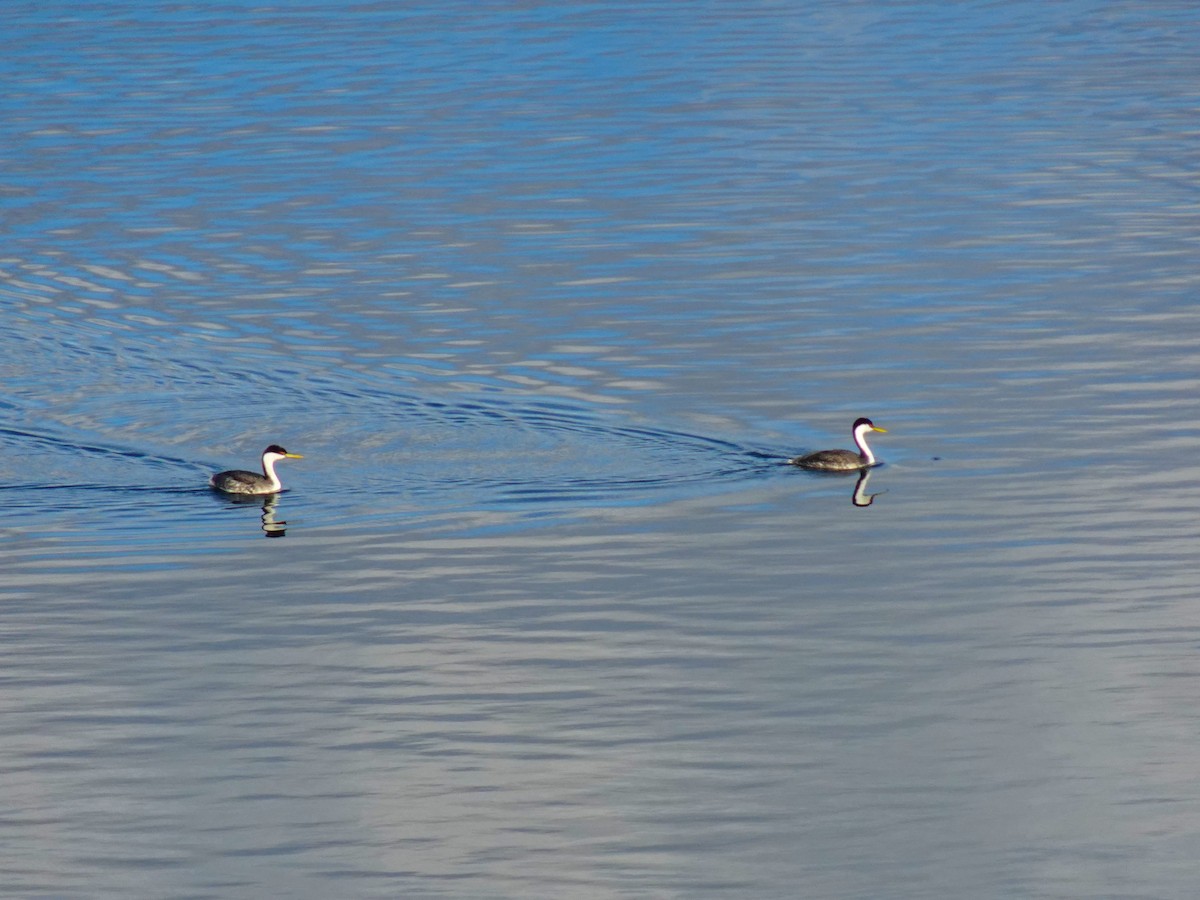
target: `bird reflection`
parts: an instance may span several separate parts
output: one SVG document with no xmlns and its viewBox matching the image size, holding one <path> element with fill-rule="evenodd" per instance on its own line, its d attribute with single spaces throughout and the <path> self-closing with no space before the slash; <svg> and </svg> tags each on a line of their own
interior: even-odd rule
<svg viewBox="0 0 1200 900">
<path fill-rule="evenodd" d="M 818 477 L 838 478 L 853 474 L 857 475 L 851 497 L 851 504 L 857 507 L 867 507 L 872 505 L 875 498 L 887 490 L 868 493 L 868 485 L 874 469 L 869 467 L 853 471 L 837 470 L 825 470 L 817 473 Z"/>
<path fill-rule="evenodd" d="M 287 522 L 277 517 L 277 509 L 279 502 L 279 494 L 267 495 L 223 495 L 222 500 L 230 506 L 252 506 L 261 507 L 261 528 L 266 538 L 278 538 L 286 535 Z"/>
<path fill-rule="evenodd" d="M 267 495 L 262 505 L 261 526 L 265 536 L 269 538 L 285 537 L 287 521 L 276 518 L 276 510 L 278 503 L 278 494 Z"/>
<path fill-rule="evenodd" d="M 868 494 L 866 489 L 870 479 L 872 470 L 868 468 L 860 470 L 851 499 L 852 504 L 857 507 L 866 507 L 872 505 L 874 498 L 885 491 L 880 491 Z"/>
</svg>

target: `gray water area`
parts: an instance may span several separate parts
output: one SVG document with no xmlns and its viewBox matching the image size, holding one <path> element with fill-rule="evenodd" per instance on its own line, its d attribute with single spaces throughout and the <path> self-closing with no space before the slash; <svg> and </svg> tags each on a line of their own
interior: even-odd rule
<svg viewBox="0 0 1200 900">
<path fill-rule="evenodd" d="M 10 897 L 810 898 L 1188 898 L 1200 877 L 1200 605 L 1196 587 L 1200 212 L 1195 167 L 1200 21 L 1186 4 L 339 4 L 169 6 L 119 2 L 9 4 L 0 64 L 0 635 L 1 883 Z M 844 446 L 859 414 L 889 429 L 872 442 L 884 463 L 864 479 L 804 472 L 782 462 L 801 451 Z M 304 455 L 279 467 L 288 490 L 270 501 L 231 502 L 204 487 L 213 470 L 252 466 L 269 442 Z"/>
</svg>

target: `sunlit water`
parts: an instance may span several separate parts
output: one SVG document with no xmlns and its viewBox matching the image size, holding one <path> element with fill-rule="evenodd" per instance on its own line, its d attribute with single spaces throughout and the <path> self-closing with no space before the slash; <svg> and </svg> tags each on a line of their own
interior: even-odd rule
<svg viewBox="0 0 1200 900">
<path fill-rule="evenodd" d="M 0 630 L 3 634 L 0 852 L 5 894 L 26 897 L 1142 897 L 1192 897 L 1200 848 L 1197 555 L 1198 198 L 1194 174 L 1197 18 L 1183 5 L 760 4 L 290 5 L 19 4 L 7 10 L 0 125 L 0 374 Z M 889 429 L 872 443 L 885 463 L 866 479 L 808 473 L 782 463 L 796 452 L 843 446 L 859 414 Z M 279 467 L 288 490 L 269 501 L 230 502 L 204 487 L 213 470 L 252 466 L 269 442 L 305 455 Z"/>
</svg>

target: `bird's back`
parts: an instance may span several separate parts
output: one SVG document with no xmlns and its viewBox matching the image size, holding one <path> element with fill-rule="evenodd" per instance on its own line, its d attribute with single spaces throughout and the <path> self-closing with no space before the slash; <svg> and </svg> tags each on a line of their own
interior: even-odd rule
<svg viewBox="0 0 1200 900">
<path fill-rule="evenodd" d="M 272 486 L 270 481 L 260 473 L 243 470 L 230 470 L 213 475 L 210 480 L 210 485 L 214 488 L 230 493 L 239 493 L 252 494 L 269 492 Z"/>
<path fill-rule="evenodd" d="M 789 461 L 793 464 L 804 468 L 843 471 L 860 469 L 866 465 L 866 461 L 861 455 L 845 449 L 818 451 Z"/>
</svg>

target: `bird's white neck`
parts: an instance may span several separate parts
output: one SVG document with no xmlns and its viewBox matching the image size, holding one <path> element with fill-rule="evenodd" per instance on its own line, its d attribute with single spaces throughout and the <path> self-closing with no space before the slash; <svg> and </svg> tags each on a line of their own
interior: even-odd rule
<svg viewBox="0 0 1200 900">
<path fill-rule="evenodd" d="M 262 459 L 262 466 L 264 474 L 270 481 L 274 490 L 277 491 L 281 489 L 282 485 L 275 471 L 275 463 L 281 458 L 273 454 L 265 454 Z"/>
<path fill-rule="evenodd" d="M 866 434 L 872 430 L 871 426 L 867 425 L 860 425 L 854 432 L 854 439 L 861 455 L 866 459 L 866 465 L 875 465 L 876 459 L 866 441 Z"/>
</svg>

